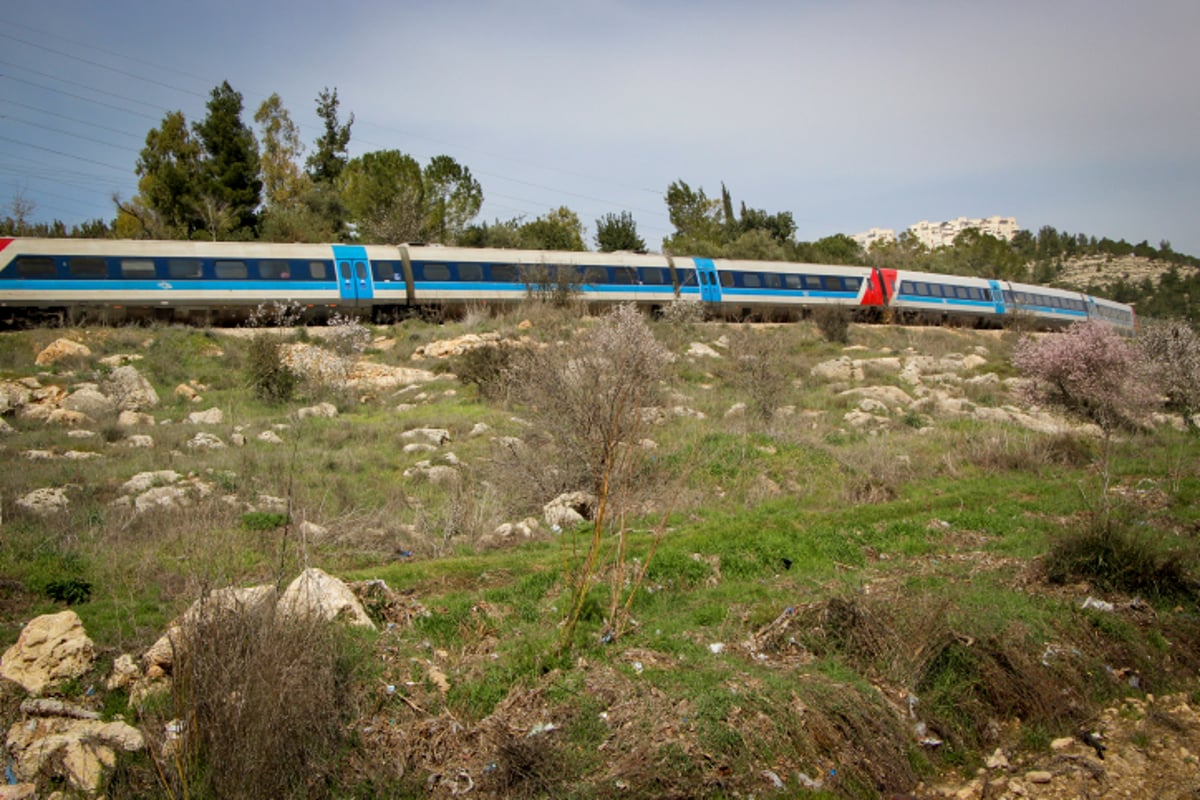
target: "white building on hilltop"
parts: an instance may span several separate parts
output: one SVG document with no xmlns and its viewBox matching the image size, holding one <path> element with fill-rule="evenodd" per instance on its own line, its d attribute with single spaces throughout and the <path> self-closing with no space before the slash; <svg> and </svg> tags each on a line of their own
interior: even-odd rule
<svg viewBox="0 0 1200 800">
<path fill-rule="evenodd" d="M 877 242 L 894 242 L 896 239 L 896 233 L 894 229 L 872 228 L 866 232 L 855 234 L 850 237 L 866 252 Z"/>
<path fill-rule="evenodd" d="M 1011 217 L 992 216 L 988 218 L 970 218 L 960 217 L 951 221 L 937 222 L 921 221 L 909 227 L 907 233 L 930 249 L 952 245 L 956 237 L 965 230 L 972 228 L 1006 241 L 1011 241 L 1019 229 L 1016 219 Z M 866 232 L 855 234 L 851 236 L 865 252 L 878 241 L 891 242 L 897 239 L 895 230 L 889 229 L 872 228 Z"/>
<path fill-rule="evenodd" d="M 938 222 L 921 221 L 911 226 L 908 230 L 911 235 L 929 248 L 952 245 L 956 237 L 964 231 L 972 228 L 1006 241 L 1011 241 L 1019 229 L 1016 218 L 993 216 L 988 218 L 970 218 L 960 217 L 952 221 Z"/>
</svg>

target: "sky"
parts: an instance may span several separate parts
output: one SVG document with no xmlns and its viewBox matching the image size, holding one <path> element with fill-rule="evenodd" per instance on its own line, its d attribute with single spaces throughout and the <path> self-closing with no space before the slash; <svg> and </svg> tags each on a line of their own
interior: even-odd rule
<svg viewBox="0 0 1200 800">
<path fill-rule="evenodd" d="M 668 186 L 679 179 L 717 199 L 724 182 L 736 205 L 793 214 L 799 241 L 879 227 L 901 230 L 918 221 L 1002 215 L 1035 232 L 1042 226 L 1136 243 L 1169 241 L 1176 251 L 1200 256 L 1200 4 L 1194 0 L 952 0 L 587 0 L 343 0 L 158 0 L 44 0 L 9 5 L 0 24 L 0 214 L 9 214 L 16 200 L 33 205 L 32 221 L 113 219 L 113 194 L 129 199 L 136 191 L 135 164 L 148 132 L 173 110 L 198 123 L 213 88 L 226 81 L 243 96 L 245 124 L 268 95 L 278 92 L 310 150 L 320 131 L 315 98 L 326 87 L 337 90 L 343 122 L 353 113 L 350 154 L 397 148 L 422 162 L 445 153 L 469 168 L 484 190 L 480 221 L 534 218 L 565 205 L 583 221 L 589 246 L 601 216 L 629 211 L 652 251 L 673 231 L 664 198 Z"/>
</svg>

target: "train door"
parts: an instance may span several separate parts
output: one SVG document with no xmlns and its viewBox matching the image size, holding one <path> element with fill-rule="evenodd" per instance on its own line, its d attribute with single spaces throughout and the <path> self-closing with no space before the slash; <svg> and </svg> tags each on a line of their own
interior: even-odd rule
<svg viewBox="0 0 1200 800">
<path fill-rule="evenodd" d="M 712 259 L 704 258 L 693 258 L 697 270 L 702 301 L 709 303 L 719 303 L 721 299 L 721 289 L 716 269 Z"/>
<path fill-rule="evenodd" d="M 1005 313 L 1004 291 L 999 281 L 995 280 L 989 280 L 988 282 L 995 313 L 998 317 L 1003 317 Z"/>
<path fill-rule="evenodd" d="M 340 295 L 343 302 L 355 307 L 374 298 L 373 281 L 365 247 L 336 245 L 333 248 L 337 269 Z"/>
</svg>

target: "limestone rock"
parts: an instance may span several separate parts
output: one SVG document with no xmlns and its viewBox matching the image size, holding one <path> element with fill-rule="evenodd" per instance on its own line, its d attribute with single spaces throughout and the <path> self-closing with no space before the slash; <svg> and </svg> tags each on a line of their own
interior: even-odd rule
<svg viewBox="0 0 1200 800">
<path fill-rule="evenodd" d="M 202 411 L 189 413 L 186 421 L 190 424 L 205 425 L 218 425 L 224 423 L 224 415 L 221 409 L 217 407 L 213 407 Z"/>
<path fill-rule="evenodd" d="M 52 716 L 30 718 L 16 724 L 10 729 L 6 743 L 8 752 L 13 758 L 13 773 L 21 780 L 32 781 L 46 774 L 66 779 L 71 787 L 88 794 L 95 794 L 102 786 L 105 771 L 115 767 L 117 750 L 131 752 L 144 749 L 145 742 L 141 732 L 124 722 L 104 722 L 97 720 Z"/>
<path fill-rule="evenodd" d="M 593 495 L 580 491 L 561 494 L 543 507 L 543 515 L 548 525 L 556 529 L 564 529 L 572 527 L 590 518 L 595 511 L 596 499 Z"/>
<path fill-rule="evenodd" d="M 214 434 L 205 432 L 198 433 L 190 440 L 185 445 L 190 449 L 221 449 L 226 447 L 226 443 Z"/>
<path fill-rule="evenodd" d="M 277 594 L 274 586 L 265 585 L 245 588 L 228 588 L 212 591 L 205 597 L 194 602 L 142 656 L 146 679 L 152 679 L 171 674 L 177 652 L 186 646 L 190 633 L 205 613 L 229 612 L 255 613 L 263 609 L 267 603 L 274 603 Z"/>
<path fill-rule="evenodd" d="M 115 401 L 121 411 L 140 411 L 157 406 L 160 400 L 155 389 L 133 366 L 121 366 L 114 370 L 105 383 L 105 390 Z"/>
<path fill-rule="evenodd" d="M 16 643 L 7 650 L 0 661 L 0 676 L 17 683 L 30 693 L 36 695 L 61 681 L 81 676 L 90 669 L 94 654 L 93 642 L 87 636 L 80 619 L 74 611 L 68 610 L 59 613 L 37 617 L 26 625 Z"/>
<path fill-rule="evenodd" d="M 719 359 L 723 356 L 710 346 L 703 343 L 694 342 L 689 345 L 686 355 L 690 357 L 702 357 Z"/>
<path fill-rule="evenodd" d="M 314 406 L 305 407 L 297 410 L 297 419 L 305 419 L 310 417 L 323 418 L 333 418 L 337 416 L 338 412 L 336 406 L 328 402 L 321 402 Z"/>
<path fill-rule="evenodd" d="M 29 403 L 32 399 L 33 389 L 17 381 L 0 381 L 0 414 L 6 414 Z"/>
<path fill-rule="evenodd" d="M 94 420 L 102 420 L 115 414 L 117 410 L 117 405 L 112 399 L 95 388 L 85 387 L 74 392 L 64 399 L 62 403 L 62 408 L 67 410 L 81 413 Z"/>
<path fill-rule="evenodd" d="M 344 619 L 354 626 L 375 628 L 374 624 L 354 594 L 345 583 L 317 568 L 310 568 L 303 571 L 285 590 L 278 603 L 279 611 L 284 614 L 304 618 L 314 617 L 328 621 Z"/>
<path fill-rule="evenodd" d="M 818 364 L 810 370 L 810 375 L 813 377 L 835 382 L 863 381 L 864 374 L 863 367 L 847 356 L 843 356 L 838 358 Z"/>
<path fill-rule="evenodd" d="M 125 482 L 121 488 L 122 493 L 127 495 L 141 493 L 153 487 L 173 484 L 183 479 L 182 475 L 174 470 L 158 470 L 138 473 Z"/>
<path fill-rule="evenodd" d="M 71 357 L 82 358 L 91 357 L 91 350 L 84 345 L 65 338 L 61 338 L 54 341 L 37 355 L 34 363 L 38 366 L 47 366 Z"/>
<path fill-rule="evenodd" d="M 69 499 L 64 488 L 54 487 L 48 487 L 34 490 L 17 499 L 16 505 L 38 515 L 44 515 L 56 513 L 66 510 L 70 503 Z"/>
<path fill-rule="evenodd" d="M 130 411 L 121 411 L 118 415 L 117 423 L 118 427 L 125 428 L 154 425 L 155 421 L 153 416 L 143 412 Z"/>
<path fill-rule="evenodd" d="M 449 431 L 445 429 L 425 428 L 419 428 L 406 431 L 401 434 L 401 438 L 410 441 L 424 442 L 436 446 L 440 446 L 450 441 L 451 437 Z"/>
</svg>

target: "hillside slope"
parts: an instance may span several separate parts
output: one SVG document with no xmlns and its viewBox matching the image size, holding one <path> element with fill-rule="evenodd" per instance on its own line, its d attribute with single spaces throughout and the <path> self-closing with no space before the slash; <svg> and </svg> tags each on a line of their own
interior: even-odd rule
<svg viewBox="0 0 1200 800">
<path fill-rule="evenodd" d="M 637 467 L 610 512 L 616 528 L 594 538 L 579 452 L 548 436 L 550 396 L 517 405 L 494 361 L 510 349 L 569 353 L 566 390 L 606 367 L 575 349 L 605 322 L 537 306 L 441 326 L 415 321 L 368 331 L 257 331 L 235 336 L 183 328 L 43 330 L 0 335 L 0 456 L 11 466 L 0 479 L 0 636 L 7 647 L 35 615 L 75 609 L 99 655 L 91 668 L 46 693 L 111 721 L 119 714 L 144 732 L 148 750 L 107 770 L 103 790 L 112 798 L 215 791 L 209 781 L 286 767 L 292 796 L 371 797 L 1193 797 L 1200 750 L 1200 607 L 1194 574 L 1200 526 L 1200 443 L 1179 418 L 1161 414 L 1147 431 L 1105 438 L 1093 427 L 1029 404 L 1011 364 L 1013 333 L 851 325 L 848 345 L 824 341 L 815 326 L 652 322 L 647 329 L 671 359 L 638 412 L 637 436 L 619 449 Z M 292 682 L 285 657 L 248 662 L 244 635 L 206 639 L 232 681 L 206 697 L 182 680 L 169 692 L 145 655 L 174 618 L 214 587 L 285 584 L 310 565 L 348 580 L 379 627 L 338 653 L 330 683 L 290 684 L 290 695 L 244 708 L 257 676 Z M 286 749 L 314 730 L 284 713 L 328 692 L 338 724 L 323 751 Z M 183 723 L 203 707 L 249 715 L 219 731 L 237 755 L 213 762 L 213 745 Z M 25 691 L 3 680 L 0 714 L 10 732 L 30 727 Z M 572 582 L 592 541 L 600 542 L 596 567 L 567 637 Z M 270 400 L 254 395 L 265 364 L 294 370 Z M 1103 565 L 1089 573 L 1063 557 L 1062 544 L 1082 542 Z M 108 683 L 125 653 L 146 693 Z M 67 781 L 51 762 L 36 780 L 43 795 Z M 597 386 L 633 381 L 632 372 L 615 371 Z M 171 759 L 182 735 L 192 762 Z"/>
</svg>

